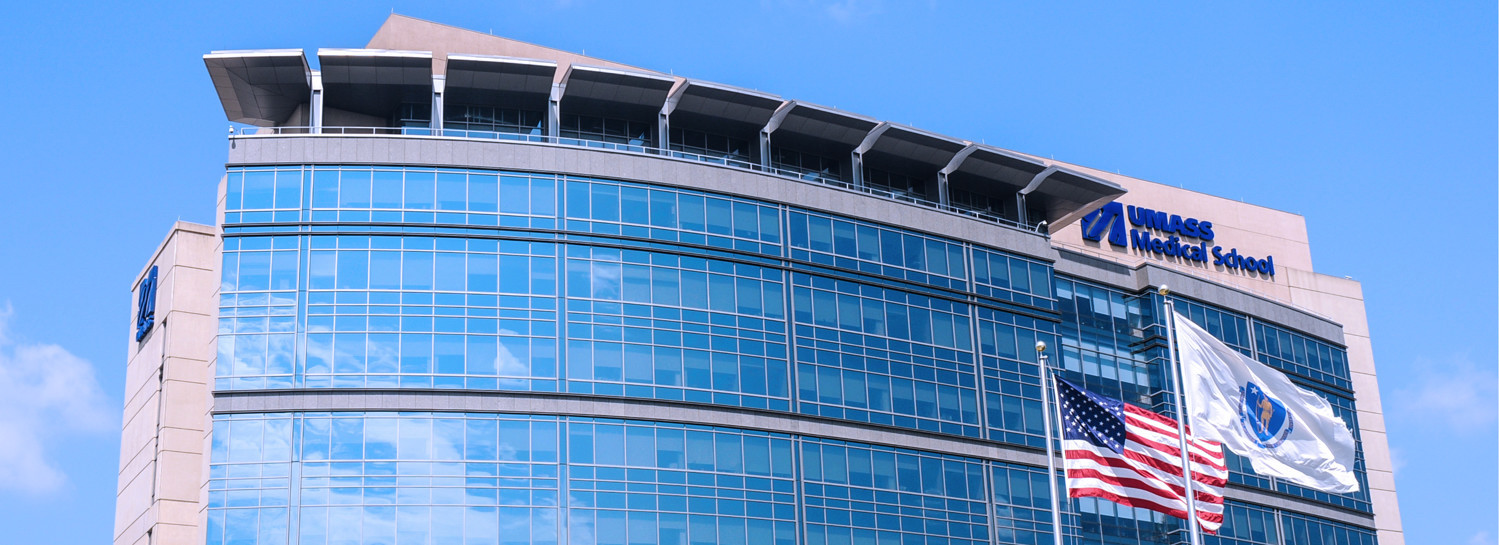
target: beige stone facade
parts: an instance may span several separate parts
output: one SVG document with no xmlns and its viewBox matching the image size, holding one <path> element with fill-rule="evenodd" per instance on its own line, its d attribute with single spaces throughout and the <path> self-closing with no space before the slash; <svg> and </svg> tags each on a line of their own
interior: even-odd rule
<svg viewBox="0 0 1499 545">
<path fill-rule="evenodd" d="M 210 363 L 214 355 L 220 238 L 216 227 L 177 222 L 132 285 L 131 313 L 114 540 L 115 545 L 195 544 L 204 542 L 199 508 L 206 465 L 204 447 L 210 421 Z M 136 329 L 135 311 L 141 285 L 153 267 L 157 268 L 155 325 L 140 342 L 134 341 Z"/>
</svg>

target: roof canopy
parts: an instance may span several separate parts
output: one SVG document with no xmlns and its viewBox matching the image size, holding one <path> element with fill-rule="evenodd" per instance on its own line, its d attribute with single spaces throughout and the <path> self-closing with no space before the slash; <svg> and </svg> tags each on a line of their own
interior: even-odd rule
<svg viewBox="0 0 1499 545">
<path fill-rule="evenodd" d="M 446 64 L 445 94 L 449 102 L 465 104 L 500 104 L 513 101 L 538 105 L 543 108 L 549 96 L 552 83 L 557 67 L 555 61 L 479 55 L 460 55 L 454 54 L 447 57 Z"/>
<path fill-rule="evenodd" d="M 771 133 L 772 142 L 779 142 L 806 150 L 830 156 L 849 152 L 859 145 L 880 122 L 872 118 L 806 102 L 792 101 L 780 109 L 767 127 Z"/>
<path fill-rule="evenodd" d="M 204 61 L 229 121 L 262 126 L 270 126 L 282 123 L 301 105 L 309 102 L 311 90 L 308 63 L 301 49 L 270 49 L 268 50 L 216 51 L 204 56 Z"/>
<path fill-rule="evenodd" d="M 319 49 L 318 55 L 324 91 L 324 106 L 381 117 L 389 115 L 402 102 L 430 103 L 432 85 L 431 52 L 362 49 Z"/>
<path fill-rule="evenodd" d="M 666 108 L 674 123 L 679 120 L 701 124 L 729 122 L 749 127 L 756 133 L 767 123 L 775 112 L 784 102 L 780 97 L 773 95 L 722 84 L 695 80 L 684 80 L 667 100 Z"/>
<path fill-rule="evenodd" d="M 897 168 L 909 170 L 929 170 L 933 176 L 968 144 L 964 141 L 907 126 L 887 122 L 882 124 L 868 135 L 861 146 L 869 156 L 869 161 L 883 160 L 898 163 Z"/>
<path fill-rule="evenodd" d="M 544 110 L 555 97 L 560 103 L 560 113 L 630 119 L 651 125 L 664 113 L 669 125 L 750 139 L 763 130 L 772 146 L 825 159 L 814 163 L 848 177 L 851 151 L 861 154 L 864 168 L 894 172 L 932 181 L 946 177 L 948 188 L 1006 202 L 1022 194 L 1029 209 L 1041 209 L 1054 229 L 1126 192 L 1120 185 L 1025 155 L 806 102 L 784 100 L 776 95 L 708 81 L 685 79 L 484 34 L 393 15 L 373 42 L 388 47 L 420 47 L 434 52 L 390 49 L 318 49 L 320 72 L 314 75 L 302 50 L 284 49 L 214 52 L 203 57 L 229 120 L 264 126 L 293 125 L 308 121 L 297 112 L 310 103 L 313 86 L 321 82 L 325 125 L 392 124 L 404 103 L 428 105 L 432 103 L 434 70 L 440 75 L 445 107 L 476 105 Z M 657 145 L 667 146 L 666 135 L 659 135 Z M 952 193 L 937 196 L 948 203 Z"/>
<path fill-rule="evenodd" d="M 561 99 L 563 112 L 577 111 L 595 114 L 618 112 L 634 117 L 649 116 L 653 121 L 665 101 L 668 93 L 675 82 L 674 78 L 657 74 L 620 69 L 575 64 L 570 66 L 563 79 L 564 89 Z"/>
</svg>

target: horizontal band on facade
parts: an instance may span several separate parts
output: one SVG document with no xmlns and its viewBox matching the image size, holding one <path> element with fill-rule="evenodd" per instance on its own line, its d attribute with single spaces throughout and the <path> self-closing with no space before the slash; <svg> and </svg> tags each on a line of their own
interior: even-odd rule
<svg viewBox="0 0 1499 545">
<path fill-rule="evenodd" d="M 448 412 L 547 415 L 679 423 L 793 434 L 1043 467 L 1047 464 L 1044 453 L 1038 449 L 901 428 L 774 411 L 682 402 L 559 393 L 394 389 L 351 389 L 343 390 L 270 390 L 214 392 L 212 414 L 303 412 Z M 1263 490 L 1231 484 L 1225 490 L 1225 498 L 1285 510 L 1353 525 L 1373 527 L 1373 515 Z"/>
</svg>

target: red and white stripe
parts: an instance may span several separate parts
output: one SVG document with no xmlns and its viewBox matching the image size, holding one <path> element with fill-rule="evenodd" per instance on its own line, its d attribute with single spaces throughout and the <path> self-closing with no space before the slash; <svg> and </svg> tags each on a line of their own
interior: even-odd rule
<svg viewBox="0 0 1499 545">
<path fill-rule="evenodd" d="M 1183 483 L 1177 421 L 1126 403 L 1124 407 L 1126 420 L 1126 438 L 1123 455 L 1082 440 L 1063 440 L 1062 445 L 1064 450 L 1066 482 L 1070 497 L 1097 497 L 1128 506 L 1148 509 L 1185 519 L 1187 511 Z M 1223 490 L 1228 474 L 1222 444 L 1194 439 L 1191 443 L 1193 487 L 1199 524 L 1204 532 L 1214 534 L 1223 522 Z"/>
</svg>

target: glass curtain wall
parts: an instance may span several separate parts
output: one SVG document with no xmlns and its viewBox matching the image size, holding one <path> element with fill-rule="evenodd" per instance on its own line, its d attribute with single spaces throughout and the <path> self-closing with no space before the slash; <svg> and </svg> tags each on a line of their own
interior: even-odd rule
<svg viewBox="0 0 1499 545">
<path fill-rule="evenodd" d="M 226 197 L 216 391 L 377 389 L 556 392 L 797 414 L 1032 449 L 1042 446 L 1037 339 L 1060 347 L 1060 365 L 1094 389 L 1160 408 L 1158 302 L 1055 276 L 1047 262 L 892 226 L 743 198 L 625 181 L 488 170 L 311 165 L 230 169 Z M 1050 537 L 1043 469 L 822 438 L 655 422 L 621 422 L 578 417 L 445 413 L 297 413 L 218 415 L 211 458 L 209 543 L 1041 543 Z M 1247 320 L 1217 311 L 1216 335 L 1336 392 L 1347 365 L 1340 349 L 1279 328 L 1251 350 Z M 1105 502 L 1069 501 L 1064 533 L 1090 542 L 1163 543 L 1179 540 L 1179 524 Z M 1367 511 L 1366 497 L 1320 496 L 1237 471 L 1237 481 Z M 1321 536 L 1328 522 L 1298 518 L 1308 532 Z"/>
</svg>

